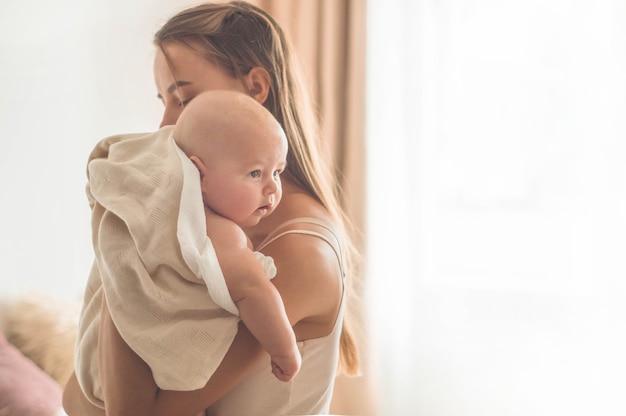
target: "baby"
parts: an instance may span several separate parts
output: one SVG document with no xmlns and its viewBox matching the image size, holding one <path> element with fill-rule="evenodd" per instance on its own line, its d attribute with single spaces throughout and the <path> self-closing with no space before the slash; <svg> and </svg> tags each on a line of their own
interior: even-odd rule
<svg viewBox="0 0 626 416">
<path fill-rule="evenodd" d="M 229 91 L 211 91 L 199 95 L 190 102 L 180 116 L 174 130 L 174 140 L 199 171 L 207 234 L 215 250 L 230 296 L 235 304 L 244 323 L 271 356 L 272 373 L 280 380 L 289 382 L 299 371 L 301 360 L 294 333 L 286 315 L 280 295 L 266 274 L 258 256 L 242 228 L 251 227 L 273 212 L 282 197 L 280 174 L 286 166 L 287 141 L 281 126 L 266 109 L 252 98 L 243 94 Z"/>
</svg>

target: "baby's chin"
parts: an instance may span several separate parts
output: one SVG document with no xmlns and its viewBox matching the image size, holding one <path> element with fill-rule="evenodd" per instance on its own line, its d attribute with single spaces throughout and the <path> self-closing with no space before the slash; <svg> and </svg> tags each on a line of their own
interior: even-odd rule
<svg viewBox="0 0 626 416">
<path fill-rule="evenodd" d="M 248 228 L 253 227 L 259 224 L 262 219 L 266 217 L 264 216 L 256 216 L 256 215 L 248 218 L 244 221 L 238 223 L 239 226 L 243 228 Z"/>
<path fill-rule="evenodd" d="M 241 221 L 235 221 L 240 227 L 245 228 L 253 227 L 259 224 L 263 219 L 267 217 L 274 212 L 275 206 L 271 206 L 267 206 L 261 207 L 257 209 L 250 215 L 245 219 Z"/>
</svg>

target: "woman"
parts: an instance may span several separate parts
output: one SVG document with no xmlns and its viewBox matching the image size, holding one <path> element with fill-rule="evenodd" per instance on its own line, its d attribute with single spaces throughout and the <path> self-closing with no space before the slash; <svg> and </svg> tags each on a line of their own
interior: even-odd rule
<svg viewBox="0 0 626 416">
<path fill-rule="evenodd" d="M 263 104 L 280 122 L 288 137 L 287 169 L 283 174 L 283 200 L 274 213 L 254 227 L 246 230 L 256 249 L 273 258 L 279 272 L 272 281 L 279 290 L 302 352 L 302 367 L 299 375 L 289 383 L 274 381 L 264 365 L 264 351 L 242 324 L 224 359 L 204 388 L 194 391 L 180 392 L 160 390 L 153 380 L 150 369 L 123 341 L 111 319 L 106 301 L 102 304 L 98 351 L 107 415 L 194 415 L 206 409 L 206 415 L 257 414 L 320 414 L 328 411 L 339 355 L 345 372 L 354 373 L 358 368 L 356 348 L 346 326 L 342 324 L 347 285 L 344 279 L 350 262 L 351 245 L 344 233 L 345 224 L 334 190 L 330 171 L 323 167 L 318 149 L 316 123 L 304 89 L 299 79 L 282 30 L 272 18 L 260 9 L 244 2 L 233 2 L 225 4 L 206 4 L 183 11 L 170 19 L 155 35 L 157 50 L 154 67 L 155 82 L 164 110 L 161 126 L 174 124 L 186 104 L 202 91 L 226 89 L 244 92 Z M 89 404 L 73 376 L 65 389 L 64 405 L 69 416 L 104 414 L 104 410 Z"/>
</svg>

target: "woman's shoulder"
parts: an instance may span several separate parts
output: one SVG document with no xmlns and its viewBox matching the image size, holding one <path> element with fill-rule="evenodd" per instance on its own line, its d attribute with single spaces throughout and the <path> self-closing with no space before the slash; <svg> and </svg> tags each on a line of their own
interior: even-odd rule
<svg viewBox="0 0 626 416">
<path fill-rule="evenodd" d="M 295 239 L 303 243 L 294 245 L 290 251 L 308 251 L 311 245 L 324 244 L 329 245 L 335 251 L 339 252 L 342 248 L 338 245 L 341 238 L 337 225 L 328 210 L 318 201 L 304 192 L 292 192 L 285 197 L 276 213 L 270 226 L 266 229 L 265 236 L 259 247 L 269 244 L 269 241 L 275 241 L 284 236 L 293 236 L 297 235 L 319 237 L 313 238 Z"/>
<path fill-rule="evenodd" d="M 300 323 L 295 328 L 299 339 L 308 339 L 327 335 L 334 326 L 343 294 L 343 274 L 341 258 L 341 249 L 335 224 L 327 210 L 317 201 L 306 194 L 290 193 L 285 201 L 287 209 L 281 212 L 260 248 L 266 254 L 274 258 L 278 272 L 274 282 L 281 293 L 291 321 Z"/>
</svg>

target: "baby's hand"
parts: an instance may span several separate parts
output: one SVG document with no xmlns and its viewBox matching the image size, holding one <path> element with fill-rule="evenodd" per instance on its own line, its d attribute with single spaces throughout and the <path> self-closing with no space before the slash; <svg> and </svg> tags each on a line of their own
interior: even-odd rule
<svg viewBox="0 0 626 416">
<path fill-rule="evenodd" d="M 297 349 L 294 354 L 287 356 L 272 356 L 271 361 L 272 373 L 280 380 L 285 382 L 289 381 L 299 372 L 301 365 L 301 357 Z"/>
</svg>

